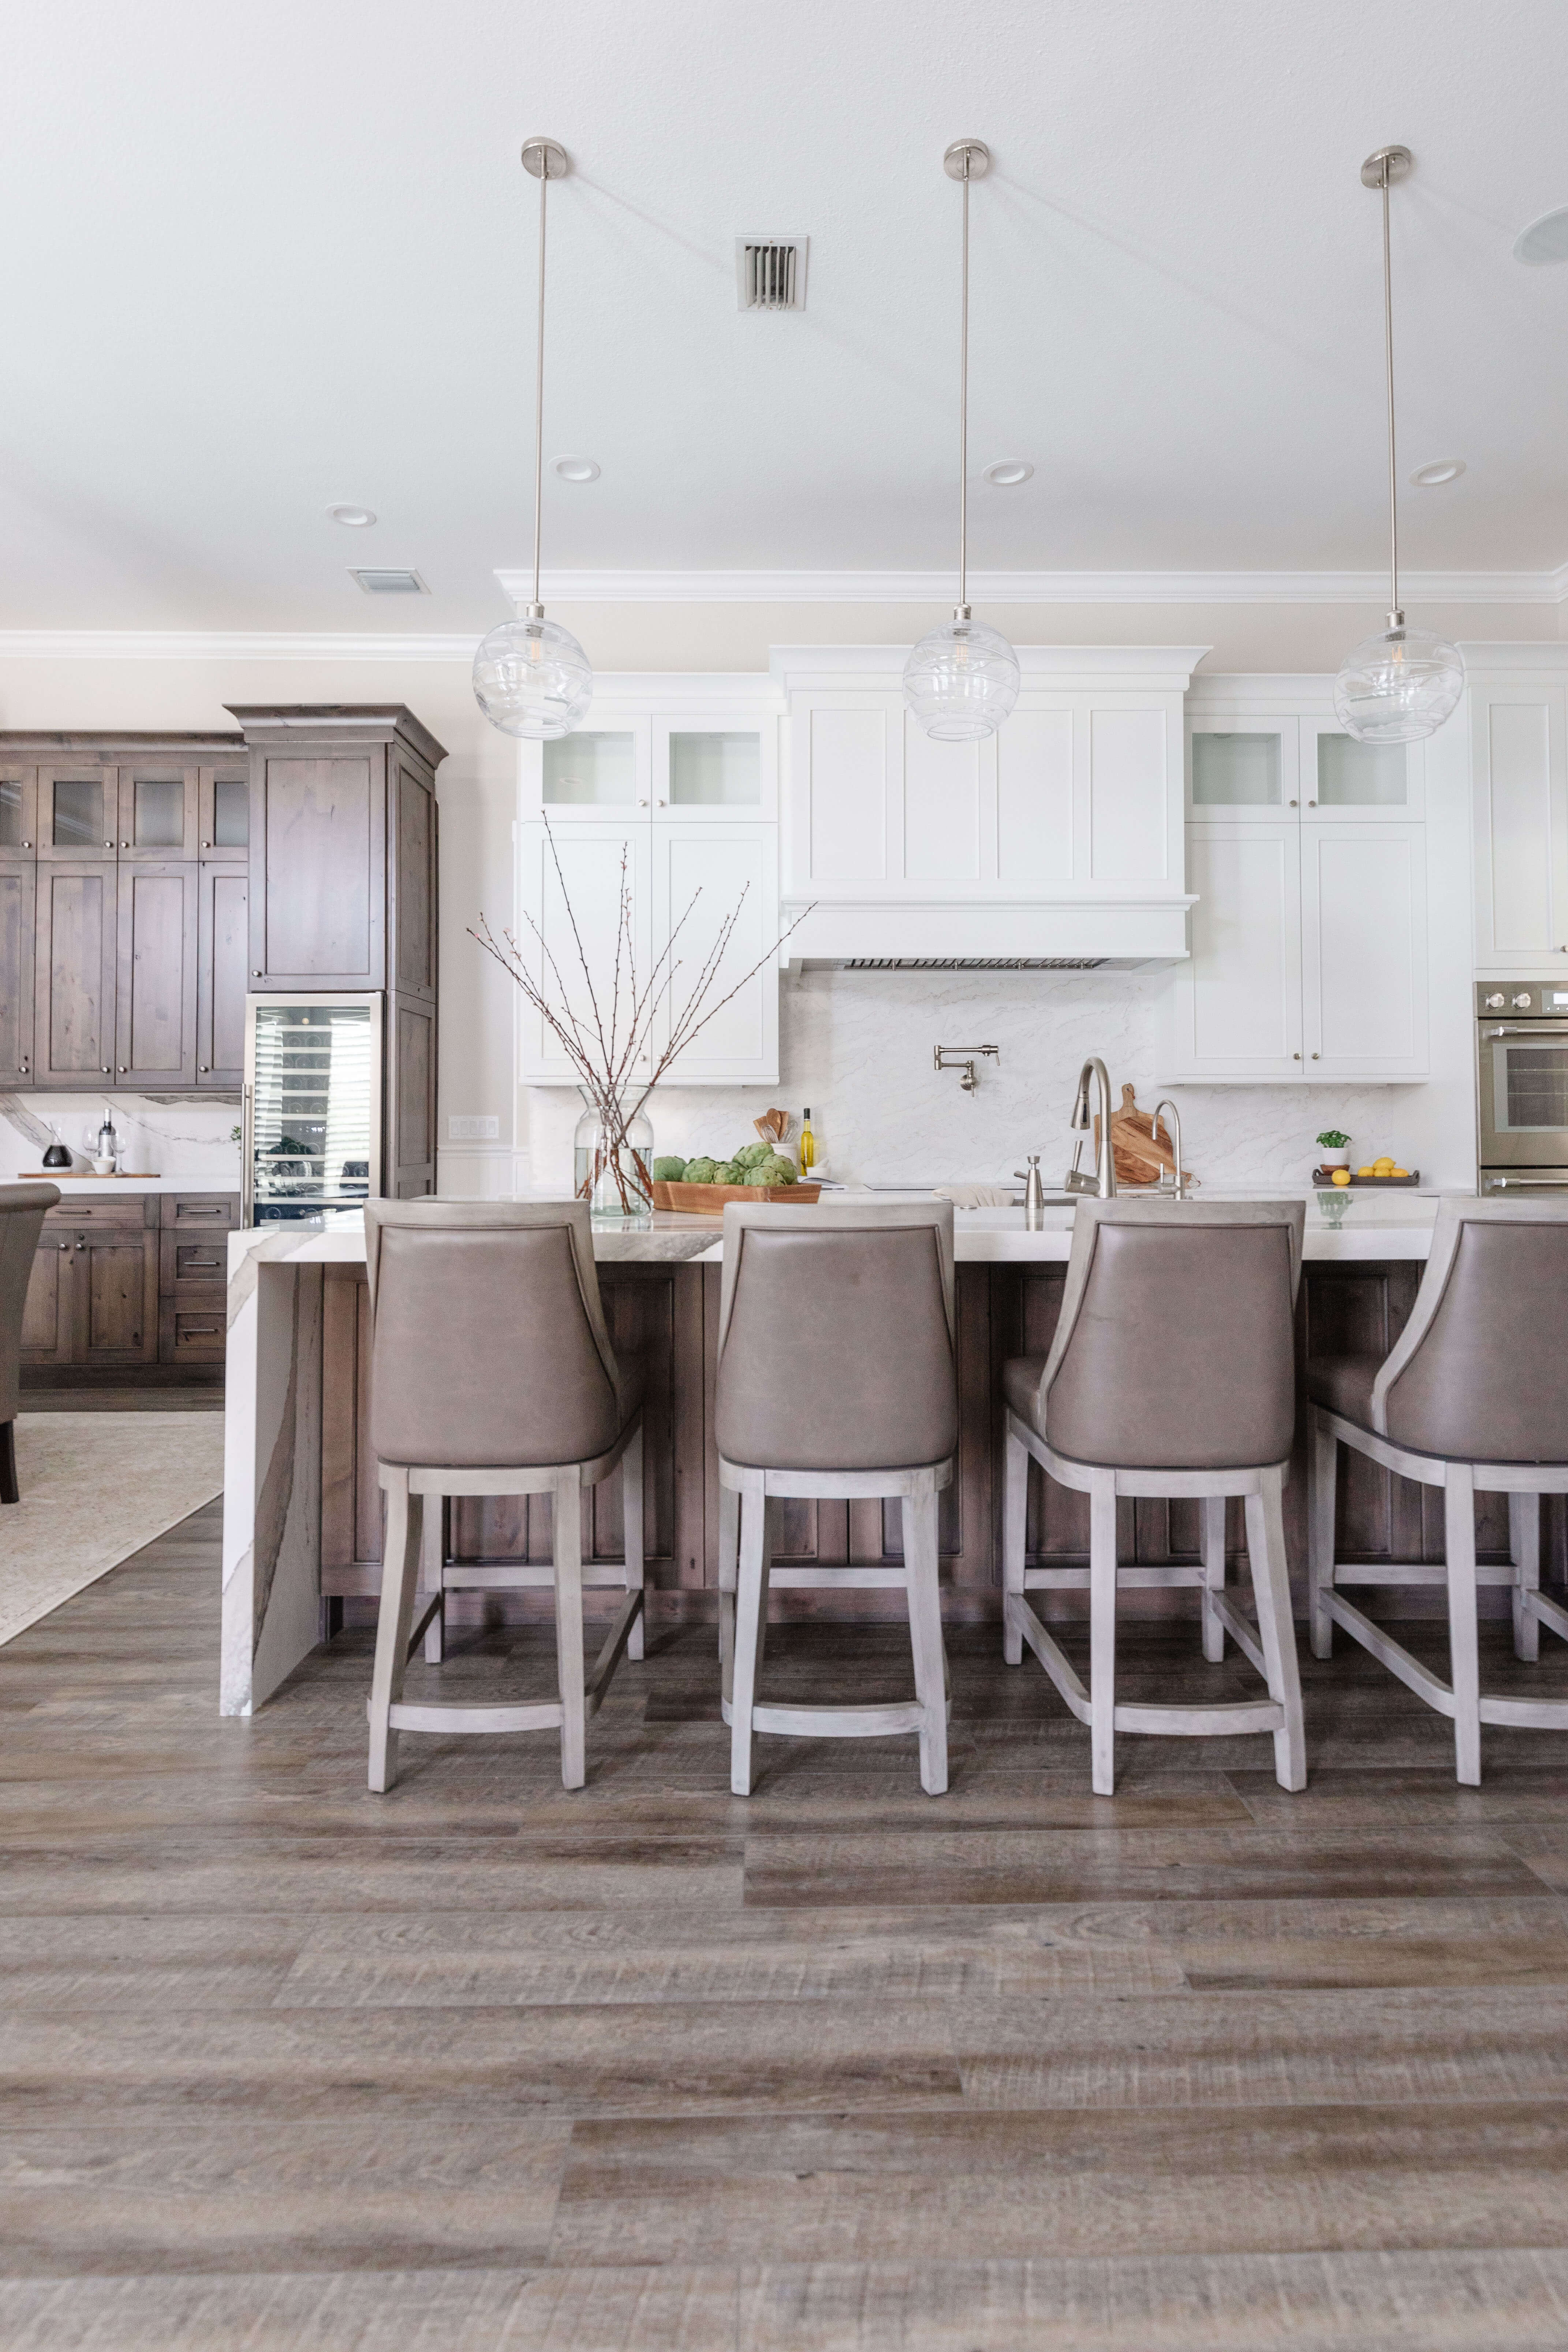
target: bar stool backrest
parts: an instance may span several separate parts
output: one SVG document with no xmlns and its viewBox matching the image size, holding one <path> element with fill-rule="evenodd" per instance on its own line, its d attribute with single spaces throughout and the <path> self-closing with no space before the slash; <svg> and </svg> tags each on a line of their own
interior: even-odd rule
<svg viewBox="0 0 1568 2352">
<path fill-rule="evenodd" d="M 592 1459 L 614 1445 L 622 1423 L 616 1360 L 605 1322 L 595 1265 L 589 1209 L 582 1202 L 462 1202 L 426 1198 L 401 1202 L 372 1201 L 364 1212 L 373 1326 L 370 1442 L 377 1459 L 392 1465 L 474 1468 L 574 1463 Z"/>
<path fill-rule="evenodd" d="M 0 1424 L 15 1419 L 19 1409 L 20 1347 L 26 1299 L 46 1212 L 61 1199 L 59 1188 L 51 1182 L 0 1184 Z"/>
<path fill-rule="evenodd" d="M 1279 1463 L 1290 1454 L 1295 1418 L 1293 1310 L 1300 1277 L 1305 1211 L 1303 1202 L 1165 1202 L 1120 1197 L 1079 1202 L 1061 1313 L 1041 1381 L 1042 1424 L 1052 1449 L 1072 1460 L 1110 1467 L 1164 1469 L 1252 1468 Z"/>
<path fill-rule="evenodd" d="M 716 1433 L 721 1457 L 741 1465 L 782 1469 L 879 1469 L 914 1467 L 946 1461 L 957 1445 L 952 1204 L 816 1207 L 731 1203 L 725 1207 Z"/>
<path fill-rule="evenodd" d="M 1509 1202 L 1446 1198 L 1440 1202 L 1430 1255 L 1410 1318 L 1377 1376 L 1373 1391 L 1373 1427 L 1396 1443 L 1455 1461 L 1568 1463 L 1568 1202 Z"/>
</svg>

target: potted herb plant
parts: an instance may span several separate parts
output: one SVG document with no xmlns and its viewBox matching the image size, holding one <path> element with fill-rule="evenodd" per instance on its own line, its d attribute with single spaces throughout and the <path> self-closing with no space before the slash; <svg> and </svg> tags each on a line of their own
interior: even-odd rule
<svg viewBox="0 0 1568 2352">
<path fill-rule="evenodd" d="M 1315 1139 L 1321 1154 L 1320 1164 L 1325 1171 L 1349 1167 L 1349 1147 L 1352 1139 L 1349 1134 L 1334 1129 L 1330 1129 L 1320 1133 Z"/>
</svg>

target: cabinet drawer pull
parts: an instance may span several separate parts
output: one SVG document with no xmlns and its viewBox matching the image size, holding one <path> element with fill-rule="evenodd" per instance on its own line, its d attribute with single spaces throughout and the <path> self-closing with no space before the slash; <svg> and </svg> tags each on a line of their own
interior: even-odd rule
<svg viewBox="0 0 1568 2352">
<path fill-rule="evenodd" d="M 196 1326 L 186 1324 L 181 1324 L 178 1335 L 181 1339 L 200 1336 L 217 1336 L 220 1327 L 214 1325 Z"/>
</svg>

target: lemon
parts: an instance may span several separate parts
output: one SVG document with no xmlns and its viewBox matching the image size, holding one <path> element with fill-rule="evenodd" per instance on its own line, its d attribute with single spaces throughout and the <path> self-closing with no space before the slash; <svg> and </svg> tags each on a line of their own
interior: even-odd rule
<svg viewBox="0 0 1568 2352">
<path fill-rule="evenodd" d="M 1376 1171 L 1371 1164 L 1360 1166 L 1355 1172 L 1357 1176 L 1363 1179 L 1373 1177 Z"/>
<path fill-rule="evenodd" d="M 1395 1166 L 1391 1172 L 1394 1178 L 1407 1178 L 1410 1172 L 1402 1166 Z"/>
<path fill-rule="evenodd" d="M 1335 1186 L 1345 1187 L 1351 1183 L 1350 1171 L 1341 1168 L 1331 1171 L 1331 1181 Z"/>
</svg>

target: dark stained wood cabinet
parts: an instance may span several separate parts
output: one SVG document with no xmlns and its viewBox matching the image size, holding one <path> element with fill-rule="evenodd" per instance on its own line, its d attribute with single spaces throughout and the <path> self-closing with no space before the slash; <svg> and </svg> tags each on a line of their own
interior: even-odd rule
<svg viewBox="0 0 1568 2352">
<path fill-rule="evenodd" d="M 116 1003 L 116 1079 L 129 1087 L 159 1090 L 194 1086 L 196 1080 L 196 1040 L 198 1004 L 198 868 L 193 863 L 121 864 L 117 874 L 119 893 Z"/>
<path fill-rule="evenodd" d="M 235 1089 L 244 1082 L 245 1001 L 248 984 L 248 876 L 243 864 L 219 864 L 204 859 L 197 869 L 196 1087 Z"/>
<path fill-rule="evenodd" d="M 142 1193 L 126 1190 L 65 1200 L 47 1213 L 25 1307 L 22 1345 L 23 1384 L 94 1387 L 124 1380 L 216 1381 L 222 1378 L 226 1324 L 226 1234 L 239 1223 L 237 1193 Z"/>
<path fill-rule="evenodd" d="M 35 961 L 34 1085 L 39 1088 L 102 1090 L 106 1078 L 112 1079 L 115 1054 L 119 868 L 111 859 L 41 861 L 37 872 Z"/>
<path fill-rule="evenodd" d="M 30 862 L 24 866 L 0 864 L 0 1091 L 32 1086 L 36 1004 L 35 927 L 37 870 Z"/>
<path fill-rule="evenodd" d="M 0 736 L 0 1086 L 98 1091 L 106 1081 L 163 1093 L 199 1087 L 239 1087 L 246 947 L 235 931 L 236 905 L 243 914 L 249 815 L 248 762 L 242 738 L 225 734 L 84 734 L 12 731 Z M 209 864 L 226 877 L 207 901 Z M 198 1026 L 215 1052 L 198 1050 Z M 203 905 L 216 919 L 204 929 Z M 236 982 L 242 1001 L 237 1031 Z"/>
<path fill-rule="evenodd" d="M 403 705 L 376 706 L 227 706 L 243 729 L 250 760 L 250 984 L 253 991 L 384 991 L 434 1001 L 437 985 L 436 841 L 435 773 L 445 751 Z"/>
</svg>

